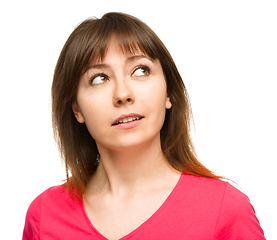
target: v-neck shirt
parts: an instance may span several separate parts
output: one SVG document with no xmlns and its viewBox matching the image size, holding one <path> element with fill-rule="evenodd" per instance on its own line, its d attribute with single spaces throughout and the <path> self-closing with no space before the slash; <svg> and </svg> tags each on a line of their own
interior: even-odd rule
<svg viewBox="0 0 277 240">
<path fill-rule="evenodd" d="M 215 179 L 182 174 L 178 182 L 170 194 L 164 202 L 152 216 L 130 233 L 119 240 L 138 240 L 145 239 L 166 240 L 170 239 L 209 240 L 213 239 L 228 240 L 242 239 L 256 240 L 265 239 L 263 231 L 255 214 L 255 212 L 247 196 L 227 182 Z M 66 189 L 64 185 L 59 185 L 48 189 L 38 196 L 31 204 L 27 212 L 23 236 L 23 240 L 74 240 L 78 239 L 87 240 L 108 240 L 93 225 L 86 214 L 83 201 L 74 199 Z"/>
</svg>

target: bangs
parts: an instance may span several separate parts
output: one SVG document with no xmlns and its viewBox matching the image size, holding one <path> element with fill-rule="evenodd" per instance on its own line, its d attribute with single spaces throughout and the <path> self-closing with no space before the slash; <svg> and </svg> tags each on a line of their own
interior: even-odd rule
<svg viewBox="0 0 277 240">
<path fill-rule="evenodd" d="M 82 58 L 85 62 L 80 66 L 83 66 L 82 73 L 86 72 L 91 64 L 98 62 L 103 62 L 103 61 L 108 50 L 108 46 L 112 38 L 115 38 L 119 46 L 124 54 L 129 54 L 133 55 L 139 52 L 143 53 L 149 57 L 154 60 L 158 58 L 159 60 L 159 52 L 158 47 L 160 43 L 157 42 L 157 37 L 153 31 L 145 24 L 139 20 L 131 16 L 124 14 L 118 16 L 118 14 L 108 13 L 100 19 L 92 20 L 86 20 L 89 22 L 86 37 L 87 37 L 87 46 L 83 49 L 86 49 Z"/>
</svg>

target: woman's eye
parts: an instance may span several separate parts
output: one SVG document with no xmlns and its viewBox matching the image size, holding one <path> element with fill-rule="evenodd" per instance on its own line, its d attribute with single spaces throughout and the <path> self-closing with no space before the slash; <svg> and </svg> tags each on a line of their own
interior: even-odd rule
<svg viewBox="0 0 277 240">
<path fill-rule="evenodd" d="M 135 77 L 144 76 L 149 75 L 150 71 L 148 67 L 141 67 L 137 68 L 133 73 L 132 76 Z"/>
<path fill-rule="evenodd" d="M 92 77 L 91 84 L 98 84 L 106 82 L 108 79 L 105 75 L 99 75 L 95 77 L 93 79 Z"/>
</svg>

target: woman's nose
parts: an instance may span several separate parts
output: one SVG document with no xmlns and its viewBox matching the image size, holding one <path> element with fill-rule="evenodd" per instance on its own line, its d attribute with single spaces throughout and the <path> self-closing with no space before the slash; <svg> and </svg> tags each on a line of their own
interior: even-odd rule
<svg viewBox="0 0 277 240">
<path fill-rule="evenodd" d="M 127 80 L 123 79 L 125 80 L 116 81 L 115 86 L 114 94 L 114 98 L 113 101 L 115 106 L 118 106 L 126 104 L 131 104 L 135 101 L 133 91 L 132 91 L 131 86 L 129 86 Z"/>
</svg>

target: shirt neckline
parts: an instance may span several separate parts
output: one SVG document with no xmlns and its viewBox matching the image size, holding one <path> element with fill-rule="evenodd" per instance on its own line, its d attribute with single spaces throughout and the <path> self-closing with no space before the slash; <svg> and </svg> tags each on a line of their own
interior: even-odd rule
<svg viewBox="0 0 277 240">
<path fill-rule="evenodd" d="M 144 222 L 139 225 L 139 226 L 129 233 L 118 240 L 126 240 L 130 238 L 134 235 L 136 234 L 161 213 L 171 201 L 178 190 L 179 187 L 183 179 L 185 174 L 183 172 L 180 176 L 180 177 L 176 184 L 168 196 L 158 209 Z M 89 229 L 90 229 L 102 240 L 110 240 L 107 238 L 103 235 L 95 228 L 93 224 L 88 217 L 86 211 L 85 212 L 84 202 L 82 198 L 81 203 L 81 209 L 86 222 L 87 222 Z"/>
</svg>

